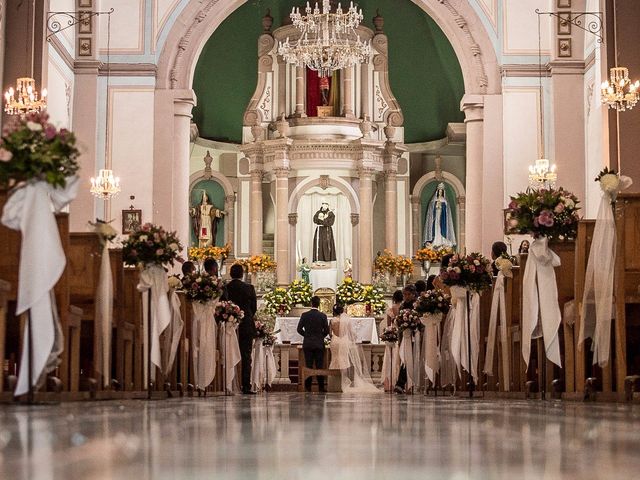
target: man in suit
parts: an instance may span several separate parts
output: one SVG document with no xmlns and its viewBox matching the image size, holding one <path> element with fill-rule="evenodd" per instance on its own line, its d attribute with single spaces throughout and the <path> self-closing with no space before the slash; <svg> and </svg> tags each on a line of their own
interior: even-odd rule
<svg viewBox="0 0 640 480">
<path fill-rule="evenodd" d="M 243 271 L 243 267 L 238 264 L 233 264 L 230 269 L 230 275 L 232 279 L 226 286 L 223 298 L 234 303 L 244 312 L 244 316 L 238 327 L 238 333 L 239 345 L 241 356 L 241 366 L 242 394 L 251 394 L 256 393 L 251 391 L 251 353 L 254 339 L 256 335 L 256 330 L 254 318 L 257 308 L 257 299 L 254 287 L 242 281 Z"/>
<path fill-rule="evenodd" d="M 325 348 L 324 343 L 324 339 L 329 333 L 329 327 L 326 315 L 318 310 L 320 303 L 320 298 L 314 295 L 311 300 L 311 309 L 301 315 L 297 328 L 297 332 L 304 338 L 303 343 L 303 350 L 305 358 L 305 363 L 307 368 L 323 368 L 324 354 Z M 324 380 L 324 376 L 317 376 L 319 391 L 326 392 Z M 305 391 L 311 392 L 312 377 L 308 377 L 305 381 Z"/>
</svg>

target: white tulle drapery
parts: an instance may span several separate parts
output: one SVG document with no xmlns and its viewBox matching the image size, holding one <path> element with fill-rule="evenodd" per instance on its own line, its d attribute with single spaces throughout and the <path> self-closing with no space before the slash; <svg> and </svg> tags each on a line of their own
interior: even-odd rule
<svg viewBox="0 0 640 480">
<path fill-rule="evenodd" d="M 184 322 L 181 313 L 181 303 L 178 294 L 172 287 L 169 292 L 169 299 L 171 311 L 171 321 L 164 333 L 164 339 L 162 347 L 162 362 L 163 366 L 162 370 L 165 376 L 169 375 L 173 367 L 181 337 L 184 326 Z"/>
<path fill-rule="evenodd" d="M 632 180 L 625 176 L 620 176 L 619 180 L 618 191 L 612 192 L 603 191 L 594 229 L 585 278 L 585 288 L 582 300 L 582 307 L 579 337 L 579 343 L 580 349 L 587 338 L 592 338 L 593 363 L 603 367 L 608 364 L 610 356 L 611 332 L 611 323 L 613 315 L 613 299 L 614 271 L 616 255 L 616 229 L 612 203 L 616 197 L 618 192 L 627 188 L 632 184 Z"/>
<path fill-rule="evenodd" d="M 2 214 L 2 224 L 11 229 L 21 231 L 21 244 L 16 315 L 20 315 L 30 310 L 30 318 L 32 334 L 30 341 L 27 329 L 23 338 L 21 365 L 30 365 L 33 387 L 38 385 L 43 376 L 58 365 L 57 353 L 61 350 L 61 330 L 52 290 L 64 271 L 66 260 L 55 218 L 54 212 L 59 212 L 76 197 L 78 186 L 78 177 L 66 178 L 66 188 L 55 188 L 45 182 L 29 183 L 10 194 Z M 29 392 L 28 368 L 21 368 L 19 374 L 15 395 L 21 395 Z M 30 362 L 29 343 L 33 349 Z"/>
<path fill-rule="evenodd" d="M 399 356 L 401 364 L 406 368 L 407 377 L 406 390 L 408 391 L 412 389 L 416 384 L 414 364 L 413 343 L 412 332 L 408 329 L 404 329 L 402 333 L 399 349 Z"/>
<path fill-rule="evenodd" d="M 273 346 L 264 346 L 261 338 L 259 338 L 254 341 L 252 352 L 251 384 L 255 391 L 260 391 L 266 386 L 270 386 L 275 378 L 277 373 L 275 361 L 273 353 Z"/>
<path fill-rule="evenodd" d="M 399 346 L 397 342 L 386 342 L 382 368 L 382 381 L 385 391 L 391 391 L 397 382 L 401 365 L 401 362 L 399 354 Z"/>
<path fill-rule="evenodd" d="M 103 386 L 108 387 L 110 383 L 111 361 L 110 363 L 111 351 L 111 343 L 113 315 L 113 282 L 112 273 L 109 255 L 108 241 L 105 240 L 102 252 L 98 284 L 96 292 L 95 309 L 95 327 L 100 334 L 95 336 L 96 340 L 95 350 L 98 356 L 96 360 L 96 370 L 102 374 Z"/>
<path fill-rule="evenodd" d="M 500 343 L 504 350 L 508 341 L 507 328 L 505 298 L 505 276 L 503 272 L 499 270 L 495 283 L 493 293 L 490 316 L 488 336 L 485 360 L 483 371 L 486 375 L 493 376 L 493 370 L 496 339 L 496 334 L 499 327 Z M 502 367 L 504 380 L 503 391 L 509 391 L 510 368 L 508 355 L 505 354 L 503 349 L 502 361 Z"/>
<path fill-rule="evenodd" d="M 214 316 L 217 300 L 212 300 L 205 302 L 192 302 L 193 313 L 192 322 L 192 358 L 194 373 L 194 380 L 197 387 L 204 389 L 211 384 L 215 377 L 216 367 L 217 328 Z"/>
<path fill-rule="evenodd" d="M 452 344 L 453 330 L 456 314 L 456 304 L 452 302 L 451 308 L 445 318 L 442 330 L 442 336 L 440 346 L 440 382 L 442 386 L 451 385 L 455 386 L 457 377 L 457 365 L 452 353 Z"/>
<path fill-rule="evenodd" d="M 238 339 L 236 330 L 237 326 L 231 326 L 226 322 L 221 322 L 219 325 L 219 332 L 220 349 L 222 353 L 223 368 L 225 373 L 225 392 L 230 394 L 233 390 L 233 386 L 236 372 L 236 365 L 240 364 L 241 358 Z"/>
<path fill-rule="evenodd" d="M 561 321 L 561 314 L 558 301 L 558 293 L 554 268 L 560 266 L 560 258 L 548 246 L 548 237 L 541 237 L 533 240 L 530 246 L 529 253 L 523 277 L 523 286 L 522 352 L 525 363 L 528 368 L 531 348 L 531 339 L 543 336 L 546 357 L 556 365 L 561 366 L 558 331 Z"/>
<path fill-rule="evenodd" d="M 334 186 L 323 190 L 315 186 L 301 197 L 297 211 L 298 215 L 296 227 L 297 251 L 310 262 L 313 257 L 313 239 L 315 231 L 315 226 L 312 220 L 314 215 L 320 208 L 323 202 L 327 202 L 335 215 L 335 221 L 333 227 L 333 233 L 336 251 L 338 282 L 342 280 L 344 262 L 346 258 L 353 260 L 352 251 L 352 239 L 351 208 L 347 197 Z"/>
<path fill-rule="evenodd" d="M 478 370 L 479 346 L 480 334 L 479 336 L 480 314 L 479 309 L 480 297 L 477 292 L 470 292 L 470 305 L 468 306 L 467 294 L 468 290 L 466 288 L 458 286 L 452 286 L 451 290 L 452 302 L 455 306 L 451 336 L 451 353 L 458 369 L 458 374 L 461 376 L 462 369 L 470 372 L 476 384 L 478 383 Z M 470 335 L 471 351 L 469 354 L 469 336 Z"/>
<path fill-rule="evenodd" d="M 439 346 L 440 342 L 439 333 L 439 327 L 443 315 L 440 313 L 435 314 L 431 313 L 426 313 L 422 320 L 425 327 L 423 339 L 423 349 L 424 367 L 425 373 L 432 385 L 435 385 L 436 375 L 439 369 Z"/>
</svg>

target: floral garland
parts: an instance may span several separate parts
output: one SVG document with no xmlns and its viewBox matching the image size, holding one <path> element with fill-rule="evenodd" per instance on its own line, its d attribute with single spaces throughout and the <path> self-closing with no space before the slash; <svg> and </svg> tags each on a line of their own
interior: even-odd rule
<svg viewBox="0 0 640 480">
<path fill-rule="evenodd" d="M 439 314 L 437 313 L 447 314 L 451 304 L 451 296 L 442 290 L 438 289 L 434 289 L 421 293 L 421 294 L 416 301 L 414 307 L 417 312 L 421 314 L 429 313 L 432 314 Z"/>
<path fill-rule="evenodd" d="M 205 272 L 188 275 L 184 275 L 182 279 L 182 286 L 187 298 L 193 301 L 205 303 L 221 296 L 223 289 L 223 285 L 222 280 Z"/>
<path fill-rule="evenodd" d="M 130 234 L 128 239 L 123 244 L 123 257 L 125 265 L 131 265 L 144 267 L 151 265 L 158 265 L 160 266 L 168 264 L 173 265 L 175 260 L 181 261 L 178 254 L 183 248 L 175 232 L 167 232 L 162 227 L 154 225 L 150 223 L 146 223 Z"/>
<path fill-rule="evenodd" d="M 307 282 L 303 280 L 297 279 L 290 283 L 287 290 L 287 294 L 289 297 L 291 305 L 295 305 L 299 304 L 305 306 L 310 305 L 312 294 L 312 286 Z"/>
<path fill-rule="evenodd" d="M 78 171 L 79 166 L 76 160 L 79 155 L 74 134 L 68 130 L 63 128 L 59 130 L 52 124 L 48 122 L 50 116 L 45 112 L 31 113 L 23 117 L 16 117 L 4 128 L 0 142 L 0 189 L 7 189 L 15 187 L 22 183 L 34 180 L 43 181 L 55 187 L 65 187 L 67 178 L 74 175 Z"/>
<path fill-rule="evenodd" d="M 345 277 L 341 283 L 337 288 L 336 293 L 336 300 L 343 305 L 347 305 L 363 301 L 363 286 L 358 282 L 349 277 Z"/>
<path fill-rule="evenodd" d="M 492 269 L 490 260 L 479 253 L 472 253 L 466 256 L 455 255 L 450 259 L 449 266 L 441 272 L 440 276 L 446 285 L 455 286 L 461 286 L 477 292 L 491 288 L 492 282 Z"/>
<path fill-rule="evenodd" d="M 228 257 L 231 251 L 231 246 L 228 244 L 223 247 L 212 246 L 202 247 L 190 247 L 188 250 L 188 255 L 189 259 L 196 260 L 203 260 L 209 258 L 219 259 L 223 260 Z"/>
<path fill-rule="evenodd" d="M 379 337 L 382 342 L 389 343 L 396 343 L 398 340 L 398 329 L 395 325 L 391 325 L 384 328 L 383 332 L 381 333 Z"/>
<path fill-rule="evenodd" d="M 215 308 L 214 315 L 215 320 L 219 323 L 225 323 L 228 325 L 233 326 L 239 323 L 244 317 L 244 312 L 234 303 L 230 301 L 222 301 L 217 304 Z"/>
<path fill-rule="evenodd" d="M 291 309 L 290 297 L 287 293 L 287 290 L 283 288 L 277 287 L 266 293 L 263 297 L 266 312 L 272 315 L 286 315 Z"/>
<path fill-rule="evenodd" d="M 425 328 L 421 320 L 420 314 L 414 309 L 401 309 L 398 314 L 395 318 L 394 321 L 401 335 L 404 330 L 410 330 L 412 334 Z"/>
<path fill-rule="evenodd" d="M 578 212 L 578 200 L 576 196 L 562 188 L 553 189 L 528 190 L 511 197 L 507 210 L 505 234 L 529 234 L 535 237 L 547 237 L 551 240 L 570 240 L 576 238 L 578 222 L 580 218 Z"/>
</svg>

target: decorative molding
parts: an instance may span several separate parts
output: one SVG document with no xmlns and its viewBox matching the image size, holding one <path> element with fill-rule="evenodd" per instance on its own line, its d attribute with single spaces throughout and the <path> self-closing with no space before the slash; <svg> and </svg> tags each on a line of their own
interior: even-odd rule
<svg viewBox="0 0 640 480">
<path fill-rule="evenodd" d="M 93 53 L 92 48 L 92 38 L 88 37 L 86 38 L 78 38 L 78 51 L 77 49 L 78 56 L 92 56 Z"/>
<path fill-rule="evenodd" d="M 289 225 L 294 226 L 297 224 L 298 218 L 298 214 L 296 213 L 289 213 L 288 215 L 288 219 Z"/>
<path fill-rule="evenodd" d="M 534 77 L 538 78 L 540 74 L 540 68 L 538 64 L 505 64 L 500 67 L 502 76 L 505 77 Z M 551 72 L 548 65 L 543 65 L 542 77 L 551 77 Z"/>
<path fill-rule="evenodd" d="M 321 189 L 326 190 L 330 185 L 330 179 L 329 175 L 320 175 L 319 180 L 319 185 Z"/>
<path fill-rule="evenodd" d="M 351 223 L 353 227 L 357 226 L 359 223 L 359 213 L 351 213 L 350 216 Z"/>
<path fill-rule="evenodd" d="M 127 77 L 135 76 L 136 77 L 155 77 L 157 73 L 157 68 L 155 64 L 145 63 L 111 63 L 109 68 L 110 76 L 112 77 L 116 76 Z M 107 70 L 106 63 L 102 63 L 99 70 L 99 76 L 107 76 Z"/>
<path fill-rule="evenodd" d="M 203 159 L 203 161 L 205 165 L 203 177 L 206 179 L 211 179 L 212 177 L 212 173 L 211 164 L 213 160 L 213 156 L 212 158 L 208 149 L 205 156 Z"/>
<path fill-rule="evenodd" d="M 571 38 L 558 38 L 558 57 L 572 57 L 572 45 Z"/>
</svg>

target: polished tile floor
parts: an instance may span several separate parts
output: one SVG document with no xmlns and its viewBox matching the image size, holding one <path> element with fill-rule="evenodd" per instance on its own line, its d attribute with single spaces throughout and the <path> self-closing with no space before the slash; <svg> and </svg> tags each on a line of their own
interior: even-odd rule
<svg viewBox="0 0 640 480">
<path fill-rule="evenodd" d="M 497 401 L 376 395 L 351 397 L 337 394 L 272 393 L 268 395 L 178 399 L 159 401 L 122 401 L 70 403 L 54 406 L 0 406 L 0 480 L 185 479 L 442 479 L 635 479 L 640 471 L 640 406 L 529 401 Z"/>
</svg>

